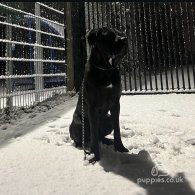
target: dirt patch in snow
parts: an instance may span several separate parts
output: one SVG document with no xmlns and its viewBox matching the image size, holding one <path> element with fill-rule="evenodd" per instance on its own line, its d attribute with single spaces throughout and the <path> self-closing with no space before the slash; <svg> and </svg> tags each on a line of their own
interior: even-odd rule
<svg viewBox="0 0 195 195">
<path fill-rule="evenodd" d="M 14 108 L 10 109 L 5 109 L 5 111 L 4 112 L 0 114 L 0 129 L 5 130 L 6 130 L 6 124 L 14 124 L 16 121 L 25 117 L 29 118 L 33 118 L 37 116 L 39 113 L 46 112 L 51 109 L 61 104 L 71 98 L 70 97 L 69 95 L 56 95 L 46 100 L 35 105 L 33 105 L 29 107 Z"/>
</svg>

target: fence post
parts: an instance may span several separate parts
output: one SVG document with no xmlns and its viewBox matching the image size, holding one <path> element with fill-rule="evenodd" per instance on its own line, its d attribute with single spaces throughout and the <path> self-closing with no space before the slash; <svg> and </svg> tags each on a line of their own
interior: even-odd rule
<svg viewBox="0 0 195 195">
<path fill-rule="evenodd" d="M 35 52 L 34 56 L 35 60 L 34 64 L 35 74 L 35 75 L 44 73 L 43 72 L 43 62 L 41 61 L 36 61 L 37 59 L 42 60 L 43 58 L 43 51 L 41 47 L 37 46 L 36 45 L 34 50 Z M 41 94 L 40 90 L 42 90 L 43 88 L 43 77 L 39 76 L 36 76 L 35 79 L 35 91 L 38 90 L 39 90 L 38 92 L 35 92 L 35 102 L 39 102 L 40 100 L 40 96 Z M 35 2 L 35 29 L 39 31 L 41 30 L 41 19 L 37 17 L 36 16 L 40 16 L 40 4 L 36 3 Z M 36 30 L 36 44 L 41 45 L 41 36 L 40 32 L 37 32 Z"/>
<path fill-rule="evenodd" d="M 8 113 L 9 115 L 10 108 L 12 108 L 13 104 L 13 97 L 10 96 L 10 95 L 12 91 L 12 82 L 11 78 L 7 78 L 6 81 L 6 93 L 8 96 L 6 100 L 7 115 Z M 11 76 L 13 73 L 13 61 L 11 60 L 6 60 L 6 74 L 7 76 Z M 6 56 L 7 58 L 11 58 L 12 56 L 12 43 L 8 43 L 7 41 L 6 46 Z M 8 40 L 12 40 L 12 26 L 6 25 L 6 39 Z M 12 19 L 10 14 L 8 14 L 7 16 L 7 20 L 6 22 L 10 24 Z"/>
<path fill-rule="evenodd" d="M 73 50 L 73 45 L 72 28 L 72 7 L 71 2 L 65 2 L 65 7 L 64 12 L 65 12 L 64 16 L 65 26 L 65 55 L 67 75 L 67 90 L 70 91 L 74 89 L 74 67 Z"/>
<path fill-rule="evenodd" d="M 75 83 L 74 81 L 76 91 L 79 91 L 82 81 L 84 73 L 86 61 L 87 61 L 87 57 L 86 38 L 85 39 L 86 32 L 85 13 L 85 3 L 83 2 L 74 2 L 73 5 L 74 5 L 73 14 L 74 15 L 73 20 L 73 41 L 74 39 L 73 46 L 74 50 L 73 54 L 74 58 L 74 65 L 75 69 L 74 73 L 75 77 Z"/>
<path fill-rule="evenodd" d="M 79 2 L 65 2 L 65 34 L 66 46 L 65 51 L 66 55 L 67 71 L 68 82 L 67 87 L 69 91 L 75 89 L 77 92 L 80 88 L 80 86 L 82 81 L 84 70 L 85 65 L 87 57 L 86 50 L 85 33 L 86 35 L 85 24 L 85 6 L 83 1 L 83 3 Z"/>
</svg>

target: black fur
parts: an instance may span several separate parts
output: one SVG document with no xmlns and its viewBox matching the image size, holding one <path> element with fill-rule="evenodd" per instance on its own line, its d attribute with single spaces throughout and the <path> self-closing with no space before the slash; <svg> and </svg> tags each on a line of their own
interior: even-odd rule
<svg viewBox="0 0 195 195">
<path fill-rule="evenodd" d="M 120 131 L 119 121 L 120 107 L 121 85 L 121 78 L 119 68 L 119 63 L 126 53 L 127 49 L 127 39 L 121 36 L 121 33 L 104 27 L 96 30 L 91 30 L 87 35 L 88 42 L 90 46 L 90 55 L 85 69 L 83 93 L 84 97 L 85 128 L 85 142 L 90 142 L 90 152 L 95 154 L 95 160 L 100 160 L 99 145 L 99 141 L 105 141 L 105 136 L 111 133 L 114 128 L 114 144 L 115 150 L 122 152 L 129 152 L 123 145 L 121 140 Z M 82 91 L 80 90 L 78 102 L 74 113 L 72 122 L 69 129 L 71 138 L 75 141 L 76 145 L 81 146 L 82 144 L 82 100 L 81 95 Z M 111 115 L 107 114 L 110 110 Z"/>
</svg>

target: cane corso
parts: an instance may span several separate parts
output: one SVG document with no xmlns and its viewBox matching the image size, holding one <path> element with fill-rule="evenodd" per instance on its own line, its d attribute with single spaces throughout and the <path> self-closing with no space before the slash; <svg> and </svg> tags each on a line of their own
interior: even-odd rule
<svg viewBox="0 0 195 195">
<path fill-rule="evenodd" d="M 100 158 L 99 145 L 99 141 L 106 142 L 109 140 L 105 137 L 114 130 L 114 141 L 113 143 L 116 151 L 123 152 L 128 152 L 128 149 L 125 148 L 121 140 L 119 121 L 121 88 L 121 79 L 120 75 L 119 64 L 127 51 L 127 38 L 123 37 L 119 31 L 110 29 L 104 26 L 103 28 L 91 30 L 86 36 L 90 49 L 90 54 L 85 69 L 83 84 L 83 90 L 80 90 L 77 104 L 69 130 L 71 139 L 75 142 L 76 146 L 82 146 L 82 96 L 83 94 L 84 112 L 84 137 L 85 143 L 89 143 L 90 150 L 95 156 L 93 161 L 98 161 Z"/>
</svg>

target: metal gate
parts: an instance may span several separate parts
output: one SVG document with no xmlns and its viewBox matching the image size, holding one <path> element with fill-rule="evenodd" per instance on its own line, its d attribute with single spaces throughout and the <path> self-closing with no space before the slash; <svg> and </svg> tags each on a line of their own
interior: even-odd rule
<svg viewBox="0 0 195 195">
<path fill-rule="evenodd" d="M 127 57 L 123 61 L 121 67 L 123 90 L 123 94 L 156 93 L 167 93 L 174 92 L 178 93 L 195 92 L 195 12 L 195 3 L 191 2 L 110 2 L 85 2 L 86 27 L 86 31 L 95 28 L 106 26 L 120 30 L 125 35 L 128 37 L 128 41 L 129 49 Z"/>
</svg>

